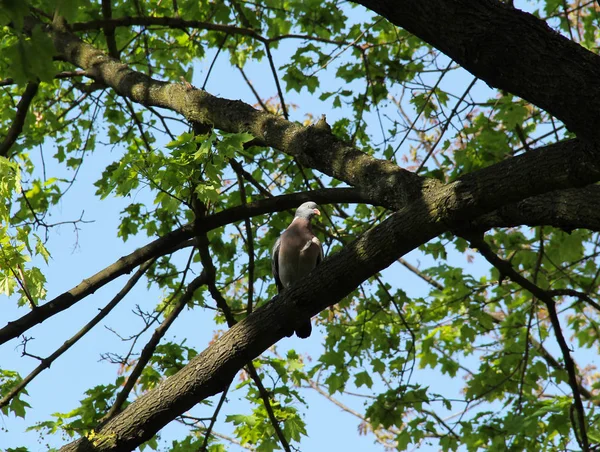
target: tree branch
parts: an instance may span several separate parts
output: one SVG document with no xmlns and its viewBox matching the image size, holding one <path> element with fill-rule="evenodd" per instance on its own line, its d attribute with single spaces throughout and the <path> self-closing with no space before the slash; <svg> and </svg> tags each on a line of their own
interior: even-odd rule
<svg viewBox="0 0 600 452">
<path fill-rule="evenodd" d="M 481 217 L 470 223 L 465 221 L 462 225 L 468 230 L 485 231 L 493 227 L 510 227 L 525 224 L 533 226 L 538 225 L 549 225 L 569 230 L 582 227 L 600 232 L 600 213 L 597 208 L 600 203 L 600 186 L 590 186 L 585 188 L 561 190 L 530 198 L 512 205 L 503 207 Z M 180 244 L 194 236 L 193 225 L 187 224 L 158 239 L 122 258 L 68 291 L 0 329 L 0 344 L 17 337 L 29 329 L 71 306 L 118 277 L 129 272 L 146 260 L 169 253 L 180 248 Z M 207 231 L 254 216 L 295 208 L 303 202 L 312 200 L 320 204 L 343 202 L 377 204 L 375 200 L 356 189 L 343 188 L 341 189 L 325 189 L 278 196 L 249 203 L 221 211 L 205 218 L 203 228 Z"/>
<path fill-rule="evenodd" d="M 509 278 L 524 289 L 540 300 L 546 305 L 556 338 L 562 353 L 568 375 L 569 384 L 573 393 L 574 405 L 577 412 L 577 421 L 573 426 L 576 437 L 581 447 L 584 451 L 589 451 L 589 444 L 586 431 L 587 430 L 585 417 L 585 413 L 580 394 L 576 366 L 571 356 L 569 347 L 563 334 L 562 330 L 556 309 L 556 304 L 553 298 L 544 290 L 523 276 L 514 269 L 510 262 L 502 259 L 493 252 L 482 236 L 470 236 L 465 238 L 470 241 L 472 247 L 478 249 L 488 262 L 498 269 L 501 274 Z"/>
<path fill-rule="evenodd" d="M 188 225 L 174 231 L 158 239 L 126 256 L 122 257 L 114 263 L 87 279 L 85 279 L 78 285 L 16 320 L 10 322 L 0 330 L 0 344 L 18 336 L 32 327 L 44 321 L 50 317 L 68 308 L 120 276 L 128 273 L 144 262 L 155 257 L 166 254 L 173 248 L 192 236 L 192 226 Z"/>
<path fill-rule="evenodd" d="M 389 217 L 335 254 L 328 257 L 313 272 L 232 327 L 210 346 L 198 355 L 182 370 L 162 383 L 158 388 L 143 395 L 99 430 L 99 437 L 107 439 L 92 444 L 89 439 L 83 438 L 64 447 L 64 451 L 74 450 L 85 451 L 90 450 L 103 451 L 114 450 L 113 443 L 117 440 L 119 447 L 132 448 L 151 437 L 161 427 L 199 401 L 223 390 L 223 382 L 229 381 L 242 366 L 282 338 L 297 318 L 308 318 L 340 300 L 373 274 L 385 268 L 404 254 L 448 229 L 458 229 L 469 217 L 469 212 L 479 212 L 496 208 L 518 195 L 511 191 L 519 188 L 520 183 L 511 177 L 523 170 L 530 172 L 527 181 L 530 190 L 536 190 L 541 168 L 547 164 L 556 165 L 551 152 L 532 152 L 525 155 L 535 158 L 524 166 L 512 166 L 516 158 L 498 165 L 507 164 L 514 170 L 489 175 L 489 168 L 476 172 L 442 188 L 434 199 L 417 199 Z M 553 184 L 565 183 L 558 175 Z M 482 173 L 490 176 L 478 178 Z M 563 162 L 561 173 L 565 175 Z"/>
<path fill-rule="evenodd" d="M 119 52 L 116 44 L 115 31 L 115 26 L 109 21 L 112 17 L 112 4 L 111 0 L 102 0 L 102 12 L 104 20 L 107 22 L 103 29 L 106 40 L 108 51 L 110 56 L 116 59 L 119 59 Z"/>
<path fill-rule="evenodd" d="M 565 369 L 543 345 L 530 335 L 527 339 L 535 348 L 548 365 L 554 369 L 557 370 L 565 371 Z M 436 280 L 425 274 L 408 262 L 401 258 L 397 260 L 415 274 L 424 280 L 437 290 L 444 290 L 444 286 Z M 600 400 L 591 393 L 586 387 L 579 383 L 578 387 L 580 392 L 585 398 L 596 406 L 600 406 Z M 501 313 L 484 311 L 485 314 L 489 315 L 492 321 L 497 324 L 501 324 L 503 319 Z M 550 291 L 549 295 L 570 295 L 577 296 L 573 294 L 562 293 L 562 291 Z"/>
<path fill-rule="evenodd" d="M 478 218 L 469 225 L 470 229 L 481 231 L 485 231 L 493 227 L 511 227 L 523 225 L 536 226 L 547 225 L 559 228 L 569 232 L 578 228 L 583 228 L 595 231 L 600 231 L 600 212 L 597 207 L 600 203 L 600 186 L 592 185 L 581 188 L 560 190 L 529 198 L 524 200 L 501 208 Z"/>
<path fill-rule="evenodd" d="M 71 306 L 120 276 L 130 272 L 142 263 L 152 258 L 168 254 L 179 249 L 184 242 L 194 236 L 194 225 L 190 223 L 163 236 L 125 256 L 89 278 L 83 280 L 80 284 L 16 320 L 10 322 L 0 330 L 0 344 L 17 337 L 29 329 Z M 355 189 L 343 188 L 341 189 L 325 189 L 279 196 L 250 203 L 222 211 L 207 217 L 203 222 L 203 229 L 207 231 L 257 215 L 281 211 L 297 207 L 300 203 L 311 200 L 322 204 L 339 202 L 372 203 L 369 197 Z"/>
<path fill-rule="evenodd" d="M 441 183 L 432 179 L 424 179 L 401 168 L 389 161 L 376 159 L 337 139 L 329 132 L 317 127 L 306 127 L 255 109 L 240 101 L 232 101 L 213 96 L 204 91 L 193 89 L 180 84 L 160 82 L 130 68 L 126 65 L 112 59 L 63 28 L 54 28 L 51 32 L 56 49 L 67 61 L 88 71 L 94 79 L 114 88 L 118 93 L 144 105 L 163 107 L 179 113 L 191 122 L 212 125 L 216 128 L 231 133 L 248 132 L 256 138 L 256 142 L 278 149 L 297 159 L 301 163 L 360 189 L 371 198 L 394 210 L 418 199 L 426 203 L 431 202 L 439 196 L 444 196 Z M 478 197 L 481 178 L 493 178 L 495 183 L 491 191 L 503 199 L 502 205 L 556 189 L 587 185 L 597 180 L 600 168 L 595 147 L 577 140 L 570 140 L 511 158 L 474 173 L 468 174 L 456 182 L 448 185 L 453 190 L 462 186 L 474 197 Z M 503 197 L 510 183 L 510 198 Z M 594 59 L 600 59 L 586 50 L 582 50 Z M 488 77 L 479 77 L 488 82 Z M 492 58 L 495 69 L 497 62 Z M 505 177 L 510 174 L 510 182 Z"/>
<path fill-rule="evenodd" d="M 248 275 L 247 306 L 246 310 L 247 314 L 251 313 L 253 308 L 254 290 L 254 277 L 255 263 L 254 242 L 254 238 L 252 224 L 249 218 L 245 218 L 244 222 L 246 233 L 246 245 L 248 256 Z M 242 206 L 247 204 L 245 185 L 244 184 L 243 172 L 239 170 L 232 164 L 231 166 L 237 174 L 240 196 Z"/>
<path fill-rule="evenodd" d="M 125 384 L 117 396 L 112 406 L 106 415 L 102 418 L 101 422 L 105 422 L 121 411 L 123 405 L 148 362 L 152 356 L 157 346 L 164 335 L 192 298 L 196 290 L 207 283 L 207 278 L 204 272 L 190 282 L 182 296 L 177 301 L 171 312 L 154 332 L 149 340 L 144 347 L 134 368 L 128 377 Z M 188 269 L 191 262 L 191 256 L 188 262 Z M 181 285 L 178 290 L 181 289 Z"/>
<path fill-rule="evenodd" d="M 269 44 L 286 39 L 296 39 L 320 42 L 340 46 L 351 45 L 349 46 L 360 47 L 355 43 L 349 43 L 345 41 L 334 40 L 320 37 L 314 35 L 286 34 L 275 36 L 271 38 L 264 37 L 254 30 L 250 28 L 243 28 L 230 25 L 218 24 L 194 20 L 186 20 L 176 17 L 141 17 L 126 16 L 122 17 L 109 19 L 99 19 L 86 22 L 74 23 L 69 27 L 74 31 L 85 31 L 103 29 L 107 27 L 121 27 L 142 26 L 146 27 L 153 26 L 167 27 L 175 29 L 196 29 L 219 32 L 231 35 L 249 36 L 265 44 Z"/>
<path fill-rule="evenodd" d="M 41 360 L 41 363 L 25 378 L 8 393 L 0 402 L 0 408 L 5 406 L 18 394 L 40 373 L 44 370 L 50 367 L 52 363 L 64 353 L 104 318 L 108 315 L 111 311 L 129 292 L 135 285 L 154 261 L 154 258 L 142 264 L 136 273 L 129 279 L 125 285 L 113 299 L 89 322 L 76 334 L 68 340 L 52 354 L 46 358 Z"/>
<path fill-rule="evenodd" d="M 207 450 L 209 439 L 211 435 L 213 427 L 216 422 L 219 413 L 223 405 L 230 387 L 231 383 L 225 388 L 220 398 L 214 413 L 211 419 L 209 426 L 206 430 L 204 434 L 205 435 L 204 440 L 199 452 L 206 452 Z"/>
<path fill-rule="evenodd" d="M 39 82 L 29 82 L 20 100 L 17 105 L 15 118 L 8 131 L 6 136 L 0 145 L 0 156 L 7 157 L 10 149 L 14 143 L 15 143 L 22 131 L 29 107 L 38 90 Z"/>
<path fill-rule="evenodd" d="M 434 46 L 474 75 L 492 86 L 515 94 L 545 110 L 564 122 L 570 130 L 583 137 L 595 140 L 600 139 L 600 111 L 590 99 L 600 98 L 600 57 L 551 29 L 543 20 L 496 0 L 473 1 L 469 0 L 431 0 L 426 2 L 411 0 L 355 0 L 360 4 L 380 14 L 396 25 L 401 27 Z"/>
</svg>

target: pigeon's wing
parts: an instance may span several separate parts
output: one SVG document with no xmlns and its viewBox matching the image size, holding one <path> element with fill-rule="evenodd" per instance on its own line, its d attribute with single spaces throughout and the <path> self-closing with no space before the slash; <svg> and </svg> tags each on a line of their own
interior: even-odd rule
<svg viewBox="0 0 600 452">
<path fill-rule="evenodd" d="M 319 252 L 318 257 L 317 255 L 316 265 L 319 265 L 321 261 L 322 261 L 324 257 L 323 248 L 321 243 L 319 239 L 315 236 L 313 236 L 312 241 L 318 246 Z"/>
<path fill-rule="evenodd" d="M 272 250 L 272 271 L 279 293 L 283 288 L 280 278 L 279 273 L 279 253 L 281 241 L 281 237 L 277 239 L 277 240 Z"/>
</svg>

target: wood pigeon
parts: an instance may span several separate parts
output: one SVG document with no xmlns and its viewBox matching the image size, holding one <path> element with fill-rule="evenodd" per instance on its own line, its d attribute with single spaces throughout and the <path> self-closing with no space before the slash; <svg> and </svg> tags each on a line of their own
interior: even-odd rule
<svg viewBox="0 0 600 452">
<path fill-rule="evenodd" d="M 293 221 L 277 240 L 272 251 L 272 270 L 279 293 L 307 274 L 323 260 L 323 249 L 320 241 L 313 233 L 311 226 L 311 219 L 316 215 L 321 215 L 317 205 L 313 202 L 305 202 L 297 209 Z M 298 337 L 303 338 L 309 337 L 312 329 L 310 319 L 306 320 L 294 328 Z"/>
</svg>

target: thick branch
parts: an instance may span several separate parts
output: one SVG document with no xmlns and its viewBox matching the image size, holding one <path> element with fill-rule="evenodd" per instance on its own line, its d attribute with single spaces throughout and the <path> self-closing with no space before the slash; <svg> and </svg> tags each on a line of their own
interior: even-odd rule
<svg viewBox="0 0 600 452">
<path fill-rule="evenodd" d="M 427 0 L 357 0 L 355 1 L 378 13 L 437 48 L 474 75 L 494 87 L 506 90 L 527 100 L 562 120 L 570 130 L 584 137 L 596 140 L 600 138 L 600 111 L 591 99 L 600 99 L 600 57 L 552 30 L 543 20 L 496 0 Z"/>
<path fill-rule="evenodd" d="M 600 212 L 597 208 L 600 203 L 600 186 L 590 186 L 586 188 L 561 190 L 530 198 L 501 208 L 480 217 L 475 221 L 464 225 L 468 229 L 475 229 L 483 232 L 493 227 L 508 227 L 526 224 L 531 226 L 540 225 L 549 225 L 568 230 L 583 228 L 600 231 Z M 188 224 L 156 240 L 128 255 L 123 257 L 100 272 L 85 280 L 74 288 L 0 329 L 0 344 L 17 337 L 24 332 L 76 303 L 118 277 L 131 271 L 146 260 L 169 253 L 181 243 L 194 236 L 193 225 Z M 203 222 L 203 228 L 207 231 L 255 216 L 294 208 L 303 202 L 311 200 L 321 204 L 341 202 L 377 204 L 374 200 L 362 194 L 358 189 L 326 189 L 279 196 L 261 200 L 231 208 L 206 217 Z"/>
<path fill-rule="evenodd" d="M 20 100 L 17 105 L 15 118 L 8 131 L 6 136 L 0 145 L 0 156 L 6 157 L 11 147 L 16 141 L 21 133 L 24 125 L 28 110 L 31 103 L 37 92 L 39 86 L 39 82 L 29 82 Z"/>
<path fill-rule="evenodd" d="M 126 256 L 122 257 L 117 261 L 84 281 L 72 289 L 62 294 L 18 319 L 9 323 L 0 330 L 0 344 L 17 337 L 24 332 L 54 315 L 66 309 L 120 276 L 128 273 L 145 261 L 177 250 L 179 245 L 194 236 L 193 224 L 188 224 L 167 234 Z M 297 207 L 300 203 L 311 200 L 321 204 L 341 202 L 351 202 L 372 203 L 369 198 L 356 189 L 343 188 L 341 189 L 325 189 L 279 196 L 250 203 L 222 211 L 203 219 L 203 229 L 207 231 L 253 216 L 280 211 Z"/>
<path fill-rule="evenodd" d="M 404 254 L 448 229 L 459 229 L 470 216 L 500 207 L 503 203 L 510 202 L 525 192 L 533 193 L 570 184 L 582 183 L 581 177 L 591 179 L 591 174 L 579 169 L 580 177 L 573 181 L 573 173 L 564 171 L 564 160 L 559 174 L 543 186 L 538 185 L 550 168 L 556 168 L 557 149 L 550 146 L 546 152 L 532 151 L 521 157 L 505 161 L 495 166 L 497 173 L 489 168 L 472 174 L 440 188 L 432 193 L 427 192 L 335 254 L 324 260 L 319 268 L 237 324 L 194 359 L 187 366 L 156 389 L 142 396 L 99 430 L 99 438 L 107 438 L 93 443 L 84 438 L 67 446 L 62 450 L 91 450 L 102 451 L 115 450 L 115 442 L 122 448 L 132 448 L 149 438 L 164 425 L 199 401 L 223 390 L 225 385 L 242 366 L 282 338 L 289 327 L 298 318 L 308 318 L 343 298 L 369 277 L 388 266 Z M 580 166 L 576 163 L 571 170 Z"/>
<path fill-rule="evenodd" d="M 211 124 L 216 128 L 228 132 L 246 132 L 252 134 L 258 143 L 278 149 L 294 157 L 303 165 L 313 168 L 363 190 L 369 197 L 378 199 L 388 206 L 399 207 L 418 194 L 423 179 L 386 160 L 376 159 L 335 138 L 332 134 L 317 127 L 307 127 L 255 109 L 246 103 L 215 97 L 206 92 L 183 84 L 162 82 L 130 69 L 127 65 L 111 58 L 64 29 L 54 28 L 51 34 L 57 51 L 65 59 L 76 66 L 86 69 L 93 79 L 111 87 L 121 95 L 149 107 L 161 107 L 179 113 L 192 123 Z"/>
<path fill-rule="evenodd" d="M 259 143 L 278 149 L 296 158 L 301 164 L 318 170 L 330 176 L 362 189 L 369 197 L 377 199 L 386 207 L 396 209 L 422 196 L 423 192 L 435 192 L 441 186 L 439 182 L 422 178 L 400 168 L 389 161 L 375 159 L 337 139 L 328 131 L 315 127 L 304 127 L 268 113 L 258 111 L 243 102 L 223 99 L 180 84 L 160 82 L 131 69 L 126 65 L 112 59 L 64 29 L 54 29 L 52 34 L 57 51 L 69 62 L 88 71 L 93 78 L 113 88 L 120 94 L 144 105 L 163 107 L 179 113 L 192 122 L 211 124 L 218 129 L 229 132 L 247 132 L 253 135 Z M 502 190 L 498 190 L 504 183 L 505 171 L 514 172 L 523 167 L 525 172 L 531 171 L 530 163 L 541 164 L 542 159 L 549 158 L 555 162 L 555 167 L 538 173 L 529 173 L 534 177 L 512 179 L 519 187 L 511 200 L 515 201 L 553 189 L 586 185 L 596 180 L 590 174 L 598 174 L 597 150 L 576 140 L 572 140 L 507 160 L 478 172 L 478 177 L 497 177 L 495 192 L 502 197 Z M 569 184 L 555 184 L 555 179 L 569 180 Z M 462 185 L 469 181 L 471 174 L 462 179 Z M 600 58 L 584 50 L 593 60 Z M 476 4 L 492 4 L 490 0 Z M 475 74 L 487 81 L 484 75 Z"/>
<path fill-rule="evenodd" d="M 503 207 L 479 218 L 465 227 L 485 231 L 493 227 L 508 227 L 522 225 L 550 225 L 564 229 L 586 228 L 591 230 L 600 231 L 600 213 L 597 208 L 600 203 L 600 186 L 590 186 L 585 188 L 561 190 L 530 198 L 514 204 Z M 0 329 L 0 344 L 12 339 L 52 316 L 66 309 L 118 277 L 129 272 L 146 260 L 168 253 L 178 244 L 194 236 L 193 225 L 188 224 L 160 238 L 124 257 L 95 275 L 85 280 L 79 285 L 13 322 L 9 322 L 4 328 Z M 311 200 L 321 204 L 336 202 L 360 202 L 375 204 L 373 200 L 354 189 L 325 189 L 311 192 L 304 192 L 265 199 L 228 209 L 209 216 L 204 219 L 203 228 L 207 231 L 251 217 L 263 214 L 295 208 L 300 203 Z"/>
<path fill-rule="evenodd" d="M 284 336 L 286 325 L 293 324 L 295 318 L 312 315 L 349 293 L 360 282 L 375 272 L 390 264 L 400 254 L 438 234 L 444 226 L 424 228 L 419 227 L 422 223 L 404 212 L 394 214 L 391 218 L 333 256 L 325 260 L 319 267 L 320 271 L 311 273 L 311 284 L 297 284 L 235 325 L 209 347 L 197 356 L 182 370 L 167 380 L 156 389 L 139 398 L 99 430 L 94 443 L 85 438 L 64 447 L 64 451 L 87 451 L 130 450 L 149 438 L 173 418 L 189 409 L 199 401 L 223 390 L 225 382 L 229 382 L 238 370 Z M 406 230 L 407 236 L 399 233 L 412 222 L 413 227 Z M 330 284 L 332 279 L 340 282 L 335 285 Z M 411 237 L 403 243 L 402 237 Z"/>
<path fill-rule="evenodd" d="M 524 225 L 534 226 L 549 225 L 568 231 L 579 228 L 583 228 L 595 231 L 600 231 L 600 212 L 598 208 L 600 204 L 600 186 L 595 185 L 582 188 L 561 190 L 530 198 L 501 208 L 491 213 L 480 217 L 471 224 L 472 228 L 481 231 L 485 231 L 493 227 L 510 227 Z"/>
</svg>

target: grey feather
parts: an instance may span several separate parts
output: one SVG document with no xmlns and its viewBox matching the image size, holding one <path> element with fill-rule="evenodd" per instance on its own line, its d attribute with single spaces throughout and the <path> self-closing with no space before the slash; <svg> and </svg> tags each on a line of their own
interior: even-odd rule
<svg viewBox="0 0 600 452">
<path fill-rule="evenodd" d="M 290 286 L 313 270 L 323 260 L 323 250 L 319 239 L 313 234 L 310 221 L 316 215 L 321 215 L 318 206 L 313 202 L 306 202 L 297 209 L 295 217 L 293 221 L 277 240 L 272 251 L 272 269 L 275 281 L 279 292 Z M 306 322 L 296 327 L 296 334 L 303 338 L 310 336 L 311 330 L 310 318 Z"/>
</svg>

